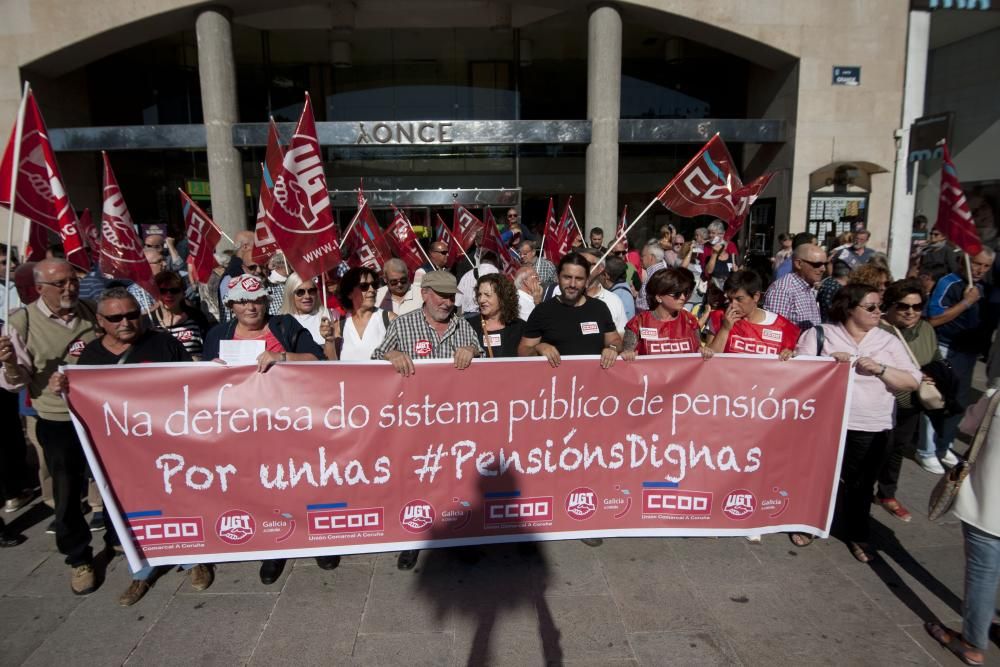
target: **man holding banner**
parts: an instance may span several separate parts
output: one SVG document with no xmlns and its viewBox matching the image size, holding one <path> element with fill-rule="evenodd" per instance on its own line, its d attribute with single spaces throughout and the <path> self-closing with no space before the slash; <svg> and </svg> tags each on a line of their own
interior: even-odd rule
<svg viewBox="0 0 1000 667">
<path fill-rule="evenodd" d="M 84 489 L 86 466 L 83 450 L 70 419 L 69 411 L 61 395 L 56 391 L 59 387 L 56 370 L 59 366 L 76 364 L 86 344 L 98 337 L 97 315 L 94 303 L 78 300 L 79 280 L 72 265 L 65 260 L 49 259 L 38 263 L 33 274 L 41 297 L 29 306 L 12 314 L 6 334 L 0 337 L 0 361 L 3 365 L 0 387 L 15 392 L 26 387 L 33 406 L 38 411 L 37 432 L 53 482 L 56 544 L 72 571 L 71 589 L 75 595 L 86 595 L 96 590 L 96 579 L 92 564 L 91 533 L 81 507 L 80 499 Z"/>
</svg>

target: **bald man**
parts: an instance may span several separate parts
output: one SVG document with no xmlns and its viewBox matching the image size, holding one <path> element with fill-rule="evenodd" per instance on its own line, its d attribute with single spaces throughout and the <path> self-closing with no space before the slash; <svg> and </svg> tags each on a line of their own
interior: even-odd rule
<svg viewBox="0 0 1000 667">
<path fill-rule="evenodd" d="M 821 323 L 820 309 L 816 297 L 815 287 L 823 278 L 827 262 L 827 252 L 820 246 L 810 243 L 801 245 L 795 248 L 792 259 L 792 272 L 775 281 L 766 291 L 763 304 L 764 309 L 775 313 L 794 323 L 803 331 Z"/>
<path fill-rule="evenodd" d="M 52 478 L 55 507 L 54 527 L 57 547 L 71 568 L 71 590 L 78 595 L 87 595 L 96 589 L 96 580 L 92 564 L 91 533 L 81 507 L 86 471 L 85 457 L 69 415 L 56 372 L 59 366 L 76 364 L 86 344 L 98 338 L 96 307 L 93 302 L 79 300 L 79 280 L 72 266 L 63 259 L 47 259 L 36 264 L 34 275 L 39 299 L 12 315 L 5 336 L 0 336 L 0 363 L 4 364 L 0 378 L 0 387 L 12 392 L 27 388 L 32 405 L 38 412 L 36 433 Z M 108 544 L 114 539 L 113 531 L 106 531 L 105 539 Z"/>
</svg>

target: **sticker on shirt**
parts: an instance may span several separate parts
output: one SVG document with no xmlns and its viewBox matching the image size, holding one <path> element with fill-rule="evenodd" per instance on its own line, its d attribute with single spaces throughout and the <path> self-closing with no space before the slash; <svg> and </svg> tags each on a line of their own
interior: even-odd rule
<svg viewBox="0 0 1000 667">
<path fill-rule="evenodd" d="M 761 330 L 761 335 L 764 340 L 781 343 L 782 338 L 782 331 L 778 329 L 765 329 L 767 328 Z"/>
<path fill-rule="evenodd" d="M 673 354 L 692 353 L 697 351 L 690 339 L 674 339 L 662 338 L 654 340 L 646 340 L 645 344 L 648 354 Z"/>
<path fill-rule="evenodd" d="M 483 339 L 483 343 L 484 347 L 501 347 L 501 334 L 484 334 Z"/>
<path fill-rule="evenodd" d="M 71 344 L 69 348 L 69 355 L 76 358 L 80 357 L 81 354 L 86 346 L 85 342 L 79 339 L 75 339 Z"/>
<path fill-rule="evenodd" d="M 430 355 L 432 350 L 431 343 L 427 340 L 419 340 L 415 342 L 414 349 L 414 355 L 423 357 Z"/>
<path fill-rule="evenodd" d="M 596 321 L 592 321 L 588 322 L 581 322 L 580 326 L 581 328 L 581 333 L 584 335 L 596 334 L 600 333 L 599 326 Z"/>
<path fill-rule="evenodd" d="M 657 340 L 659 337 L 659 333 L 656 328 L 646 327 L 640 327 L 640 338 L 646 340 Z"/>
</svg>

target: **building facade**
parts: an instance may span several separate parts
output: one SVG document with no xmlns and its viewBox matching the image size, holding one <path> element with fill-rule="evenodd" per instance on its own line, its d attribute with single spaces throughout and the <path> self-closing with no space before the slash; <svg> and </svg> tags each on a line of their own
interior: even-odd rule
<svg viewBox="0 0 1000 667">
<path fill-rule="evenodd" d="M 363 177 L 366 190 L 436 192 L 459 188 L 488 193 L 491 202 L 520 204 L 527 222 L 541 220 L 549 196 L 572 201 L 581 224 L 611 232 L 624 204 L 637 214 L 706 140 L 720 131 L 747 181 L 769 170 L 777 173 L 754 211 L 747 243 L 765 255 L 776 232 L 811 230 L 823 237 L 862 223 L 872 231 L 872 247 L 887 249 L 906 61 L 910 0 L 638 0 L 609 3 L 566 0 L 365 0 L 324 2 L 244 0 L 218 2 L 109 0 L 54 3 L 37 0 L 7 0 L 1 10 L 0 121 L 13 121 L 23 81 L 30 81 L 52 134 L 74 206 L 100 208 L 100 150 L 108 150 L 135 220 L 179 222 L 178 186 L 210 201 L 215 220 L 230 233 L 253 224 L 268 117 L 293 123 L 307 91 L 314 102 L 331 190 L 352 191 Z M 643 235 L 669 219 L 690 228 L 657 205 L 647 217 Z M 425 212 L 429 215 L 448 196 L 428 197 Z M 334 205 L 349 208 L 346 196 Z"/>
</svg>

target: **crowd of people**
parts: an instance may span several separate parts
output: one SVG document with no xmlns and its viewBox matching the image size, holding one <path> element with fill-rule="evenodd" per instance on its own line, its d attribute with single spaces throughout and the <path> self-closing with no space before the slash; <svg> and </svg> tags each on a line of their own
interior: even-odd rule
<svg viewBox="0 0 1000 667">
<path fill-rule="evenodd" d="M 872 501 L 901 522 L 912 517 L 896 496 L 902 462 L 909 452 L 925 471 L 939 475 L 959 461 L 955 451 L 958 422 L 970 400 L 974 365 L 988 354 L 1000 314 L 994 250 L 987 248 L 970 259 L 968 275 L 962 255 L 933 232 L 906 276 L 892 277 L 884 255 L 867 248 L 869 233 L 863 229 L 825 249 L 811 234 L 781 235 L 773 261 L 761 272 L 745 267 L 721 220 L 693 230 L 690 242 L 670 224 L 638 249 L 622 238 L 606 253 L 603 231 L 596 227 L 582 244 L 554 262 L 544 257 L 538 239 L 519 226 L 517 209 L 509 210 L 506 240 L 522 265 L 511 278 L 502 272 L 496 254 L 475 244 L 454 268 L 447 267 L 448 245 L 436 240 L 428 245 L 428 263 L 414 273 L 398 258 L 380 267 L 346 267 L 306 281 L 291 271 L 279 252 L 266 265 L 254 262 L 252 233 L 239 233 L 235 250 L 204 284 L 192 281 L 183 269 L 183 248 L 160 237 L 146 238 L 147 259 L 154 273 L 154 295 L 137 285 L 120 285 L 95 271 L 83 276 L 64 260 L 53 258 L 17 268 L 3 298 L 17 304 L 0 337 L 4 418 L 38 448 L 39 483 L 26 483 L 26 444 L 4 446 L 0 483 L 8 513 L 20 509 L 38 493 L 55 509 L 51 529 L 71 571 L 71 589 L 82 596 L 96 589 L 90 533 L 105 527 L 86 520 L 80 501 L 87 493 L 89 471 L 63 398 L 69 387 L 59 365 L 225 360 L 225 341 L 254 341 L 261 345 L 256 361 L 260 373 L 277 363 L 306 360 L 385 360 L 405 377 L 415 372 L 415 360 L 450 359 L 459 371 L 482 358 L 542 356 L 555 368 L 565 355 L 593 355 L 604 369 L 645 355 L 700 354 L 707 362 L 715 353 L 772 355 L 779 364 L 797 355 L 826 356 L 851 365 L 856 377 L 848 418 L 835 527 L 858 562 L 868 563 L 876 556 L 869 539 Z M 136 572 L 120 603 L 135 604 L 148 589 L 152 569 Z M 202 591 L 212 584 L 212 565 L 189 566 L 192 587 Z M 918 400 L 922 383 L 936 386 L 944 401 L 931 410 Z M 283 562 L 262 563 L 261 582 L 275 582 Z M 397 558 L 400 570 L 415 567 L 419 553 L 407 550 Z M 813 536 L 797 533 L 788 536 L 797 547 L 809 546 Z M 21 538 L 3 531 L 0 546 L 15 546 Z M 118 536 L 105 529 L 106 549 L 118 549 Z M 321 568 L 336 567 L 338 558 L 318 558 Z M 997 544 L 1000 534 L 976 526 Z M 983 651 L 976 638 L 968 650 Z"/>
</svg>

